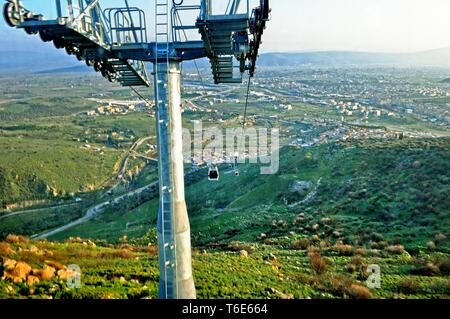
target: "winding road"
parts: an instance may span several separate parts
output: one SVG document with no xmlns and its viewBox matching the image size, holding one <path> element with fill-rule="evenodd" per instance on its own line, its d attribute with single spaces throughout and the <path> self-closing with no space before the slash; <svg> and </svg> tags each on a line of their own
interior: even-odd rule
<svg viewBox="0 0 450 319">
<path fill-rule="evenodd" d="M 101 203 L 89 208 L 84 216 L 74 221 L 50 231 L 43 233 L 33 235 L 30 239 L 42 239 L 47 238 L 54 235 L 62 232 L 73 227 L 83 224 L 92 219 L 97 215 L 103 212 L 110 206 L 111 202 L 117 202 L 122 200 L 129 196 L 134 196 L 132 195 L 140 194 L 145 191 L 157 185 L 158 181 L 135 190 L 105 202 Z"/>
</svg>

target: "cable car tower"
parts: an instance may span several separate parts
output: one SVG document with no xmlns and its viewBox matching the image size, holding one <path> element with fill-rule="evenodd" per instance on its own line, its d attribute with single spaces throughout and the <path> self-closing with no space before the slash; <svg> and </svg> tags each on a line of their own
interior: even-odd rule
<svg viewBox="0 0 450 319">
<path fill-rule="evenodd" d="M 146 16 L 143 10 L 129 5 L 128 0 L 124 0 L 124 7 L 101 10 L 100 0 L 55 0 L 57 19 L 46 19 L 44 15 L 27 10 L 21 0 L 6 0 L 2 11 L 7 25 L 23 30 L 30 35 L 38 34 L 44 42 L 52 42 L 56 48 L 63 49 L 99 72 L 111 82 L 117 82 L 126 87 L 150 87 L 150 82 L 144 62 L 153 62 L 153 76 L 158 146 L 160 204 L 158 214 L 158 242 L 160 273 L 159 298 L 164 299 L 194 299 L 196 295 L 192 271 L 190 228 L 185 201 L 181 106 L 181 62 L 207 57 L 210 62 L 215 84 L 228 83 L 242 83 L 242 75 L 247 71 L 250 77 L 254 76 L 261 39 L 270 13 L 269 0 L 259 0 L 259 5 L 250 11 L 250 0 L 228 0 L 226 12 L 214 15 L 213 0 L 200 0 L 194 5 L 186 5 L 183 0 L 154 0 L 154 34 L 153 41 L 148 40 Z M 195 23 L 183 25 L 180 13 L 193 12 L 197 17 Z M 198 30 L 202 40 L 189 40 L 185 32 L 190 30 Z"/>
</svg>

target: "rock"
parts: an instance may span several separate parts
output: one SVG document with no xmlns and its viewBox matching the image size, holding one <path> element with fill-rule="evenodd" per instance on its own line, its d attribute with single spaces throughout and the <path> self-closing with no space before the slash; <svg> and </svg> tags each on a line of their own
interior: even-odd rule
<svg viewBox="0 0 450 319">
<path fill-rule="evenodd" d="M 34 295 L 36 290 L 33 286 L 29 286 L 28 290 L 28 294 L 29 296 Z"/>
<path fill-rule="evenodd" d="M 5 256 L 12 255 L 16 254 L 16 253 L 11 247 L 8 243 L 0 243 L 0 254 Z"/>
<path fill-rule="evenodd" d="M 267 238 L 267 235 L 265 233 L 261 233 L 260 235 L 260 239 L 262 240 Z"/>
<path fill-rule="evenodd" d="M 32 286 L 36 284 L 40 281 L 38 277 L 31 275 L 29 275 L 27 279 L 27 282 L 29 286 Z"/>
<path fill-rule="evenodd" d="M 286 294 L 281 292 L 274 288 L 270 287 L 271 288 L 267 288 L 266 290 L 269 294 L 273 294 L 280 298 L 281 299 L 294 299 L 294 296 L 291 294 Z"/>
<path fill-rule="evenodd" d="M 276 261 L 278 260 L 276 256 L 271 253 L 270 254 L 263 257 L 263 260 L 268 261 Z"/>
<path fill-rule="evenodd" d="M 248 252 L 245 250 L 241 250 L 239 253 L 240 256 L 246 258 L 248 257 Z"/>
<path fill-rule="evenodd" d="M 2 279 L 9 279 L 13 281 L 14 283 L 19 284 L 26 280 L 28 275 L 31 271 L 31 267 L 27 264 L 23 262 L 19 262 L 15 263 L 15 265 L 13 269 L 12 266 L 15 262 L 10 262 L 8 268 L 9 266 L 8 270 L 5 271 Z"/>
<path fill-rule="evenodd" d="M 308 181 L 296 181 L 290 186 L 289 191 L 292 192 L 305 192 L 309 190 L 313 185 L 312 182 Z"/>
<path fill-rule="evenodd" d="M 17 263 L 15 260 L 10 259 L 6 259 L 3 264 L 3 267 L 5 271 L 10 271 L 14 270 L 15 267 Z"/>
<path fill-rule="evenodd" d="M 61 270 L 66 268 L 63 264 L 53 261 L 45 261 L 46 265 L 47 265 L 55 269 L 56 270 Z"/>
<path fill-rule="evenodd" d="M 30 273 L 32 268 L 26 263 L 24 262 L 18 262 L 15 267 L 14 271 L 14 275 L 15 275 L 19 277 L 24 278 Z"/>
<path fill-rule="evenodd" d="M 270 287 L 266 289 L 266 291 L 272 294 L 274 294 L 278 291 L 274 288 Z"/>
<path fill-rule="evenodd" d="M 125 284 L 127 282 L 125 278 L 122 276 L 121 276 L 119 280 L 119 281 L 121 284 Z"/>
<path fill-rule="evenodd" d="M 319 229 L 319 224 L 314 224 L 312 227 L 313 230 L 315 231 Z"/>
<path fill-rule="evenodd" d="M 50 280 L 54 277 L 56 270 L 56 269 L 50 266 L 46 265 L 42 269 L 38 271 L 38 274 L 41 279 L 42 280 L 46 281 Z"/>
<path fill-rule="evenodd" d="M 60 280 L 66 280 L 74 276 L 78 275 L 77 272 L 74 271 L 69 269 L 64 269 L 57 271 L 57 275 Z"/>
<path fill-rule="evenodd" d="M 41 256 L 45 254 L 45 252 L 41 250 L 37 247 L 35 246 L 31 246 L 29 249 L 30 252 L 38 256 Z"/>
</svg>

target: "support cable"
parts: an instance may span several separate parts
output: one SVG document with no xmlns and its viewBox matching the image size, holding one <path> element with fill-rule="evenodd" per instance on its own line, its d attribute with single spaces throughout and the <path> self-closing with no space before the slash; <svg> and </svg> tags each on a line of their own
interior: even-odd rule
<svg viewBox="0 0 450 319">
<path fill-rule="evenodd" d="M 251 81 L 251 76 L 249 75 L 247 87 L 246 99 L 244 111 L 243 128 L 244 131 L 245 129 L 247 116 L 247 112 L 249 96 Z M 245 134 L 245 132 L 242 133 Z"/>
<path fill-rule="evenodd" d="M 137 95 L 145 102 L 150 106 L 151 104 L 151 102 L 137 91 L 134 87 L 130 86 L 130 89 Z"/>
<path fill-rule="evenodd" d="M 203 78 L 202 77 L 196 60 L 193 60 L 193 62 L 195 66 L 197 73 L 198 76 L 202 87 L 205 92 L 206 92 L 206 88 L 204 84 Z M 180 16 L 179 15 L 178 11 L 177 10 L 176 15 L 177 19 L 181 27 L 183 27 L 183 24 Z M 188 41 L 188 37 L 186 32 L 187 31 L 183 29 L 182 31 L 184 35 L 186 41 Z"/>
</svg>

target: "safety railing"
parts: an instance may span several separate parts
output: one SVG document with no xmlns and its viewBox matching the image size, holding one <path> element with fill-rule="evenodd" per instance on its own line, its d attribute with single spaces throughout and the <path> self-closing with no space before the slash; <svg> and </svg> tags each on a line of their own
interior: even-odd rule
<svg viewBox="0 0 450 319">
<path fill-rule="evenodd" d="M 250 0 L 228 0 L 228 3 L 226 9 L 224 13 L 226 15 L 242 14 L 246 14 L 249 15 L 250 11 Z M 208 20 L 209 16 L 214 15 L 213 4 L 212 5 L 213 0 L 201 0 L 201 2 L 200 19 L 204 20 Z M 244 2 L 245 6 L 245 11 L 243 12 L 239 9 Z"/>
<path fill-rule="evenodd" d="M 104 14 L 107 18 L 108 23 L 109 35 L 112 44 L 146 43 L 147 41 L 147 35 L 146 20 L 144 11 L 135 7 L 126 7 L 122 8 L 110 8 L 105 10 Z"/>
<path fill-rule="evenodd" d="M 89 37 L 93 37 L 99 42 L 103 44 L 109 44 L 110 42 L 109 35 L 110 31 L 106 22 L 106 19 L 102 11 L 98 0 L 55 0 L 58 18 L 63 18 L 67 19 L 67 24 L 79 32 Z"/>
<path fill-rule="evenodd" d="M 193 30 L 199 30 L 195 24 L 184 24 L 182 16 L 183 13 L 194 12 L 198 12 L 197 15 L 200 15 L 202 9 L 200 5 L 177 5 L 175 2 L 171 10 L 172 32 L 172 38 L 174 42 L 189 41 L 189 36 L 186 31 Z"/>
</svg>

